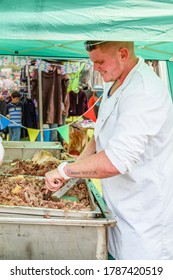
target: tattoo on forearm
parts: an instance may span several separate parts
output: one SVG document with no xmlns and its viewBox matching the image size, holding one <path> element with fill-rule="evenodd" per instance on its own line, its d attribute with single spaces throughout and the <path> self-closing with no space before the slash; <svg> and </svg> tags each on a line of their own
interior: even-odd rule
<svg viewBox="0 0 173 280">
<path fill-rule="evenodd" d="M 80 175 L 81 173 L 80 172 L 76 172 L 72 171 L 69 169 L 67 169 L 67 175 Z"/>
<path fill-rule="evenodd" d="M 80 171 L 82 172 L 75 171 L 77 172 L 70 170 L 72 169 L 67 169 L 67 175 L 70 175 L 68 176 L 72 175 L 76 175 L 80 176 L 89 175 L 90 176 L 97 175 L 97 171 L 96 170 L 90 171 L 85 170 L 87 171 Z"/>
</svg>

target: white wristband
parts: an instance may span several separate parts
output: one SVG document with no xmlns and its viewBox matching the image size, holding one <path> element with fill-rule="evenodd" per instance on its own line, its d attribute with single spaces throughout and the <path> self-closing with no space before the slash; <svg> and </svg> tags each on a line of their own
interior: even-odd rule
<svg viewBox="0 0 173 280">
<path fill-rule="evenodd" d="M 60 174 L 65 180 L 68 180 L 72 177 L 69 177 L 69 176 L 65 174 L 64 169 L 64 167 L 69 163 L 67 162 L 62 162 L 57 168 Z"/>
</svg>

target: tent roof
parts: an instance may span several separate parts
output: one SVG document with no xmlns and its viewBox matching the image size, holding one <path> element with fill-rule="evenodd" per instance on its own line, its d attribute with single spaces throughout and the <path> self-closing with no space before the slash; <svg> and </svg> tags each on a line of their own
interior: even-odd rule
<svg viewBox="0 0 173 280">
<path fill-rule="evenodd" d="M 18 0 L 1 0 L 0 17 L 1 21 L 0 36 L 0 55 L 12 55 L 63 58 L 63 59 L 76 58 L 87 58 L 88 55 L 84 48 L 83 43 L 86 40 L 134 41 L 135 40 L 136 52 L 147 59 L 151 59 L 168 60 L 173 57 L 173 0 L 162 0 L 158 1 L 152 0 L 92 0 L 51 0 L 47 1 L 43 0 L 23 0 L 22 2 Z"/>
</svg>

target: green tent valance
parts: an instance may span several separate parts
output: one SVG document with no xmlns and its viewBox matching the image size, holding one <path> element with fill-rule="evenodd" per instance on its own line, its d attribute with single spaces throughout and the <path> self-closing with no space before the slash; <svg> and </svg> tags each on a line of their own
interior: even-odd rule
<svg viewBox="0 0 173 280">
<path fill-rule="evenodd" d="M 135 41 L 136 48 L 136 52 L 147 59 L 170 60 L 173 56 L 173 0 L 162 0 L 158 1 L 152 0 L 87 0 L 83 1 L 77 0 L 51 0 L 47 1 L 43 0 L 23 0 L 22 2 L 18 0 L 0 0 L 0 17 L 1 21 L 0 36 L 0 55 L 18 55 L 44 57 L 55 57 L 67 59 L 72 58 L 84 58 L 89 57 L 82 44 L 86 40 L 94 40 Z"/>
</svg>

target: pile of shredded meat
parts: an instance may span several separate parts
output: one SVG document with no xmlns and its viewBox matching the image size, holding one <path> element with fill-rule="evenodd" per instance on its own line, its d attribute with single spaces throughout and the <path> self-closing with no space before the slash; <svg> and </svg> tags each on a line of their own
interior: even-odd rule
<svg viewBox="0 0 173 280">
<path fill-rule="evenodd" d="M 63 156 L 66 153 L 62 153 L 60 159 L 55 158 L 51 152 L 44 150 L 40 150 L 42 151 L 37 151 L 33 156 L 32 158 L 27 160 L 15 159 L 9 162 L 3 162 L 0 169 L 0 174 L 3 175 L 8 174 L 19 175 L 26 175 L 41 176 L 45 176 L 45 173 L 51 170 L 56 169 L 59 164 L 64 160 Z M 66 159 L 67 161 L 68 153 L 67 155 Z M 73 158 L 69 159 L 72 160 L 72 159 Z"/>
<path fill-rule="evenodd" d="M 55 199 L 50 196 L 50 197 L 46 199 L 46 189 L 44 179 L 40 179 L 32 177 L 14 176 L 10 176 L 0 175 L 0 205 L 17 206 L 22 206 L 39 207 L 59 209 L 66 210 L 66 211 L 71 210 L 92 210 L 92 206 L 90 202 L 90 198 L 87 186 L 85 181 L 75 184 L 73 188 L 68 191 L 66 195 L 66 199 L 60 198 L 62 199 Z M 75 196 L 75 201 L 67 199 Z"/>
<path fill-rule="evenodd" d="M 18 174 L 25 175 L 41 176 L 45 176 L 45 173 L 51 170 L 56 169 L 59 164 L 58 162 L 54 161 L 47 161 L 43 163 L 38 163 L 34 162 L 31 160 L 14 160 L 11 162 L 7 162 L 2 164 L 1 167 L 1 173 L 5 174 L 9 174 L 18 175 Z"/>
</svg>

